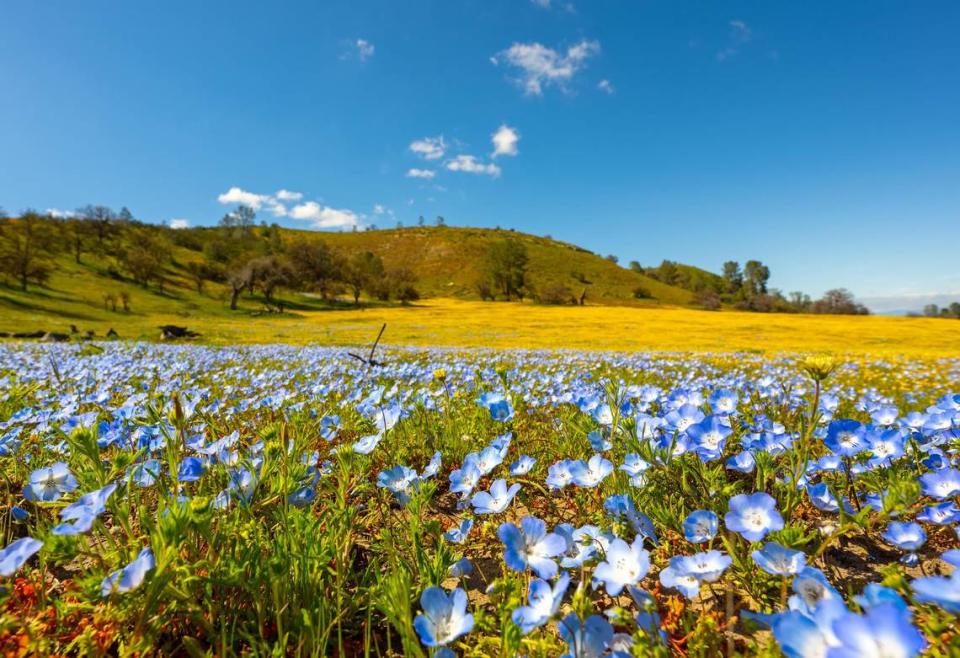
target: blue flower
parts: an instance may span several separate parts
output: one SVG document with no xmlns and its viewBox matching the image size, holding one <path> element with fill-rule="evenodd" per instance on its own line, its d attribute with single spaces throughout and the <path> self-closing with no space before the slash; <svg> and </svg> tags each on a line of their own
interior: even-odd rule
<svg viewBox="0 0 960 658">
<path fill-rule="evenodd" d="M 845 457 L 852 457 L 867 449 L 868 445 L 865 437 L 866 431 L 862 424 L 854 420 L 835 420 L 829 424 L 824 442 L 835 454 Z"/>
<path fill-rule="evenodd" d="M 527 455 L 521 455 L 510 467 L 510 474 L 516 477 L 528 474 L 536 462 L 537 460 Z"/>
<path fill-rule="evenodd" d="M 442 463 L 442 454 L 438 449 L 433 455 L 430 461 L 424 469 L 420 476 L 420 479 L 425 480 L 433 477 L 438 473 Z"/>
<path fill-rule="evenodd" d="M 502 462 L 504 453 L 495 446 L 489 446 L 478 453 L 472 453 L 466 456 L 464 460 L 464 468 L 468 465 L 473 465 L 477 468 L 481 475 L 487 475 L 498 465 Z"/>
<path fill-rule="evenodd" d="M 493 420 L 499 422 L 505 422 L 513 419 L 514 411 L 509 400 L 502 394 L 498 392 L 490 392 L 482 395 L 479 400 L 480 405 L 487 408 Z"/>
<path fill-rule="evenodd" d="M 918 578 L 912 581 L 911 587 L 914 592 L 914 597 L 917 601 L 936 605 L 948 612 L 955 614 L 960 614 L 960 570 L 956 570 L 951 577 L 934 576 Z"/>
<path fill-rule="evenodd" d="M 518 625 L 524 635 L 549 621 L 558 611 L 570 581 L 569 575 L 562 573 L 552 588 L 547 581 L 540 579 L 535 579 L 530 583 L 528 595 L 528 605 L 516 608 L 511 615 L 513 622 Z"/>
<path fill-rule="evenodd" d="M 921 632 L 911 624 L 909 615 L 895 604 L 883 603 L 867 609 L 863 616 L 847 612 L 833 622 L 833 630 L 839 645 L 830 648 L 827 658 L 857 658 L 863 656 L 896 656 L 906 658 L 919 655 L 927 644 Z"/>
<path fill-rule="evenodd" d="M 795 611 L 791 611 L 775 616 L 772 625 L 773 634 L 783 653 L 788 658 L 826 658 L 829 647 L 828 641 L 817 622 L 805 615 Z"/>
<path fill-rule="evenodd" d="M 398 465 L 394 467 L 378 474 L 377 487 L 388 489 L 402 505 L 406 505 L 409 501 L 415 486 L 419 481 L 419 477 L 413 469 L 402 465 Z"/>
<path fill-rule="evenodd" d="M 783 576 L 794 575 L 800 572 L 806 564 L 806 557 L 803 552 L 789 549 L 776 542 L 768 542 L 760 549 L 754 550 L 751 555 L 755 563 L 768 573 L 775 576 Z"/>
<path fill-rule="evenodd" d="M 738 395 L 735 391 L 728 389 L 716 389 L 708 399 L 713 415 L 728 416 L 736 413 L 736 409 L 738 401 Z"/>
<path fill-rule="evenodd" d="M 501 479 L 497 479 L 492 483 L 488 492 L 479 492 L 475 494 L 471 500 L 475 513 L 480 514 L 502 513 L 509 505 L 513 498 L 520 489 L 522 485 L 515 483 L 508 488 L 505 480 Z"/>
<path fill-rule="evenodd" d="M 452 471 L 449 477 L 451 493 L 460 493 L 465 496 L 470 494 L 482 476 L 476 465 L 472 463 L 465 463 L 462 468 Z"/>
<path fill-rule="evenodd" d="M 474 623 L 473 615 L 466 613 L 467 597 L 466 592 L 460 588 L 454 589 L 449 595 L 439 587 L 428 587 L 422 594 L 420 600 L 422 611 L 414 620 L 413 624 L 422 644 L 428 647 L 437 647 L 446 645 L 471 631 Z"/>
<path fill-rule="evenodd" d="M 35 470 L 30 474 L 29 481 L 23 492 L 26 499 L 32 502 L 50 502 L 58 500 L 62 495 L 73 491 L 79 486 L 75 477 L 64 462 L 57 462 L 50 466 Z"/>
<path fill-rule="evenodd" d="M 862 595 L 854 597 L 854 601 L 864 610 L 877 605 L 884 604 L 893 604 L 905 613 L 909 614 L 906 601 L 894 590 L 888 587 L 875 583 L 868 583 L 864 589 Z"/>
<path fill-rule="evenodd" d="M 162 471 L 162 467 L 159 460 L 151 458 L 137 465 L 131 472 L 131 480 L 139 486 L 144 488 L 152 486 L 156 481 Z"/>
<path fill-rule="evenodd" d="M 721 457 L 725 447 L 726 441 L 733 431 L 729 425 L 729 421 L 725 417 L 710 415 L 700 422 L 687 427 L 687 435 L 695 442 L 697 454 L 705 461 L 717 459 Z"/>
<path fill-rule="evenodd" d="M 687 571 L 687 566 L 685 556 L 675 556 L 670 558 L 668 566 L 660 571 L 659 576 L 659 580 L 664 587 L 675 589 L 679 591 L 688 599 L 694 599 L 699 594 L 700 584 L 700 580 Z"/>
<path fill-rule="evenodd" d="M 10 507 L 10 513 L 11 517 L 14 522 L 20 523 L 29 519 L 30 515 L 29 511 L 19 506 L 14 505 Z"/>
<path fill-rule="evenodd" d="M 684 557 L 682 563 L 682 569 L 685 574 L 692 576 L 703 582 L 716 582 L 732 562 L 732 558 L 716 550 L 711 550 Z"/>
<path fill-rule="evenodd" d="M 685 538 L 692 543 L 704 543 L 709 541 L 715 537 L 718 530 L 719 521 L 718 517 L 714 512 L 707 510 L 697 510 L 686 517 L 683 523 L 683 530 Z"/>
<path fill-rule="evenodd" d="M 23 537 L 14 541 L 0 551 L 0 576 L 5 577 L 11 576 L 22 567 L 25 562 L 32 556 L 39 551 L 44 543 L 31 537 Z"/>
<path fill-rule="evenodd" d="M 446 540 L 456 544 L 461 544 L 466 540 L 474 524 L 472 519 L 467 518 L 461 521 L 459 525 L 452 528 L 445 532 L 444 536 Z"/>
<path fill-rule="evenodd" d="M 630 482 L 631 486 L 638 487 L 642 486 L 646 483 L 645 473 L 651 465 L 636 454 L 631 453 L 624 456 L 624 462 L 618 469 L 625 472 L 631 477 Z"/>
<path fill-rule="evenodd" d="M 582 623 L 577 613 L 570 613 L 562 620 L 557 622 L 557 628 L 562 639 L 568 644 L 569 652 L 560 658 L 600 658 L 607 655 L 608 649 L 613 642 L 614 630 L 610 623 L 603 617 L 599 615 L 592 615 Z"/>
<path fill-rule="evenodd" d="M 320 422 L 320 434 L 321 438 L 328 442 L 334 439 L 341 428 L 340 416 L 331 415 L 329 416 L 324 416 Z"/>
<path fill-rule="evenodd" d="M 766 493 L 760 492 L 749 495 L 740 494 L 731 498 L 729 502 L 729 511 L 725 516 L 725 523 L 728 529 L 738 533 L 749 541 L 760 541 L 770 532 L 782 529 L 784 525 L 783 518 L 777 510 L 775 499 Z"/>
<path fill-rule="evenodd" d="M 181 461 L 178 468 L 177 480 L 180 482 L 192 482 L 200 479 L 204 472 L 205 468 L 202 460 L 195 456 L 188 456 Z"/>
<path fill-rule="evenodd" d="M 361 438 L 352 445 L 353 452 L 360 454 L 370 454 L 377 446 L 384 436 L 381 432 L 376 434 L 370 435 Z"/>
<path fill-rule="evenodd" d="M 792 589 L 794 593 L 788 601 L 789 609 L 798 610 L 810 614 L 819 607 L 822 602 L 841 599 L 839 592 L 832 586 L 821 571 L 815 568 L 807 566 L 802 569 L 793 580 Z"/>
<path fill-rule="evenodd" d="M 562 489 L 572 482 L 573 478 L 572 468 L 575 462 L 568 460 L 562 460 L 548 467 L 548 475 L 545 482 L 551 490 L 558 490 Z"/>
<path fill-rule="evenodd" d="M 566 548 L 566 543 L 563 537 L 554 533 L 547 533 L 545 522 L 535 517 L 527 516 L 522 519 L 519 528 L 511 523 L 501 524 L 498 530 L 498 536 L 505 546 L 504 561 L 508 568 L 521 572 L 531 569 L 541 578 L 548 579 L 556 575 L 558 568 L 553 558 L 563 553 Z"/>
<path fill-rule="evenodd" d="M 588 437 L 587 437 L 592 449 L 596 452 L 601 452 L 609 450 L 612 448 L 612 442 L 607 438 L 606 438 L 602 432 L 595 430 L 588 433 Z"/>
<path fill-rule="evenodd" d="M 572 481 L 579 486 L 591 488 L 596 486 L 613 471 L 613 464 L 608 460 L 599 454 L 595 454 L 585 463 L 581 461 L 574 462 L 570 469 L 572 476 Z"/>
<path fill-rule="evenodd" d="M 945 468 L 940 470 L 923 474 L 919 478 L 923 494 L 930 496 L 939 500 L 951 498 L 960 494 L 960 471 L 953 468 Z"/>
<path fill-rule="evenodd" d="M 52 533 L 56 535 L 76 535 L 84 533 L 90 530 L 96 518 L 106 510 L 106 504 L 117 488 L 117 483 L 112 483 L 100 489 L 83 495 L 78 500 L 64 508 L 60 512 L 60 517 L 64 522 L 53 528 Z"/>
<path fill-rule="evenodd" d="M 745 473 L 752 473 L 755 467 L 755 458 L 751 450 L 746 450 L 728 458 L 725 463 L 727 469 L 733 470 Z"/>
<path fill-rule="evenodd" d="M 638 535 L 632 544 L 628 544 L 620 538 L 615 538 L 606 549 L 605 561 L 597 565 L 593 575 L 594 579 L 604 583 L 605 588 L 610 596 L 617 596 L 625 586 L 637 584 L 648 573 L 650 565 L 649 554 L 643 547 L 643 537 Z"/>
<path fill-rule="evenodd" d="M 153 551 L 149 547 L 141 550 L 136 558 L 126 566 L 105 578 L 101 584 L 101 595 L 106 597 L 113 593 L 124 593 L 135 590 L 142 585 L 148 572 L 154 569 L 155 563 Z"/>
<path fill-rule="evenodd" d="M 882 536 L 886 541 L 900 549 L 913 552 L 920 548 L 926 542 L 926 533 L 920 525 L 914 522 L 903 522 L 891 521 Z"/>
</svg>

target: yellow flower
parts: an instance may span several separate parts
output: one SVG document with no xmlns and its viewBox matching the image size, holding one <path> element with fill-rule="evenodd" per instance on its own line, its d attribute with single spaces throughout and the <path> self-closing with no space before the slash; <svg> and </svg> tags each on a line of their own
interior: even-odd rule
<svg viewBox="0 0 960 658">
<path fill-rule="evenodd" d="M 442 381 L 446 379 L 447 373 L 444 368 L 438 368 L 433 371 L 433 376 L 437 379 Z"/>
<path fill-rule="evenodd" d="M 834 357 L 827 355 L 816 355 L 806 357 L 801 363 L 802 368 L 813 380 L 822 382 L 827 379 L 836 369 L 839 365 Z"/>
</svg>

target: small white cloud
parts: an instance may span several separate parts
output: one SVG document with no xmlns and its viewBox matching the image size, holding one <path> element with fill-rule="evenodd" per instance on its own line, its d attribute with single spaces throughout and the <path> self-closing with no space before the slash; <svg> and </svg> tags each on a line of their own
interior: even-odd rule
<svg viewBox="0 0 960 658">
<path fill-rule="evenodd" d="M 729 22 L 730 32 L 728 45 L 724 48 L 717 52 L 716 57 L 718 61 L 724 61 L 737 54 L 742 46 L 748 43 L 752 40 L 752 31 L 748 25 L 742 20 L 733 20 Z"/>
<path fill-rule="evenodd" d="M 49 208 L 45 211 L 48 216 L 56 218 L 63 219 L 75 217 L 79 214 L 74 211 L 66 211 L 54 208 Z"/>
<path fill-rule="evenodd" d="M 610 81 L 605 78 L 598 83 L 597 88 L 600 90 L 612 95 L 615 91 L 614 87 Z"/>
<path fill-rule="evenodd" d="M 282 201 L 298 201 L 302 199 L 303 195 L 302 193 L 290 191 L 285 189 L 280 189 L 275 195 L 276 198 Z"/>
<path fill-rule="evenodd" d="M 537 6 L 544 9 L 549 9 L 551 5 L 551 0 L 531 0 L 532 3 Z"/>
<path fill-rule="evenodd" d="M 411 151 L 427 160 L 433 160 L 442 158 L 446 151 L 447 145 L 442 135 L 437 137 L 429 137 L 412 142 L 408 147 Z"/>
<path fill-rule="evenodd" d="M 375 204 L 373 208 L 373 213 L 376 215 L 382 215 L 386 213 L 387 209 L 386 207 L 380 204 Z"/>
<path fill-rule="evenodd" d="M 355 46 L 357 51 L 357 55 L 360 61 L 365 61 L 374 55 L 376 46 L 365 39 L 359 38 L 355 42 Z"/>
<path fill-rule="evenodd" d="M 179 230 L 189 228 L 190 224 L 189 220 L 180 218 L 174 218 L 169 220 L 168 224 L 171 229 Z"/>
<path fill-rule="evenodd" d="M 435 171 L 428 169 L 411 168 L 407 171 L 406 176 L 410 178 L 431 179 L 435 178 Z"/>
<path fill-rule="evenodd" d="M 498 177 L 501 173 L 500 167 L 492 163 L 483 163 L 477 160 L 475 156 L 462 154 L 451 160 L 446 163 L 446 168 L 451 171 L 490 175 L 492 177 Z"/>
<path fill-rule="evenodd" d="M 515 43 L 490 60 L 497 66 L 502 60 L 519 70 L 520 74 L 518 81 L 528 95 L 541 95 L 544 87 L 552 85 L 565 89 L 576 73 L 586 65 L 586 61 L 600 50 L 599 42 L 584 39 L 569 48 L 563 53 L 538 43 Z"/>
<path fill-rule="evenodd" d="M 289 212 L 289 216 L 294 219 L 310 222 L 312 227 L 320 229 L 347 228 L 360 225 L 361 216 L 349 209 L 338 209 L 325 206 L 313 201 L 309 201 L 293 207 Z"/>
<path fill-rule="evenodd" d="M 256 211 L 260 209 L 271 197 L 267 195 L 258 194 L 246 191 L 238 187 L 232 187 L 226 192 L 217 197 L 218 202 L 222 204 L 239 204 L 246 205 L 252 208 Z"/>
<path fill-rule="evenodd" d="M 503 124 L 497 130 L 491 137 L 494 148 L 492 155 L 495 158 L 499 156 L 516 156 L 518 152 L 517 146 L 520 136 L 516 129 Z"/>
</svg>

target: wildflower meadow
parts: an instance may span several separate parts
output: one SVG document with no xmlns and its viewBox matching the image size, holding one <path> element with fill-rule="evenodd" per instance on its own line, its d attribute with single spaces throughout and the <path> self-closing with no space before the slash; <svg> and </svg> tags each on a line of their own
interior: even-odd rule
<svg viewBox="0 0 960 658">
<path fill-rule="evenodd" d="M 364 656 L 761 656 L 818 657 L 960 655 L 960 359 L 630 353 L 390 349 L 368 362 L 338 348 L 271 346 L 224 347 L 90 343 L 0 345 L 0 589 L 0 647 L 5 655 Z"/>
</svg>

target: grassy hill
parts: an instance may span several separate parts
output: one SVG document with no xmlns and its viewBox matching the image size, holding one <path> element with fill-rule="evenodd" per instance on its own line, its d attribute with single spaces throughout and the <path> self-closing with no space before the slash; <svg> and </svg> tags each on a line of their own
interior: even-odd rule
<svg viewBox="0 0 960 658">
<path fill-rule="evenodd" d="M 0 331 L 66 330 L 70 324 L 102 333 L 110 328 L 135 327 L 136 337 L 153 337 L 155 325 L 166 323 L 190 325 L 200 318 L 221 323 L 245 322 L 265 309 L 259 296 L 243 295 L 237 312 L 228 309 L 229 290 L 225 284 L 207 282 L 202 293 L 198 293 L 187 269 L 189 263 L 203 260 L 202 244 L 216 234 L 214 228 L 197 228 L 175 234 L 171 229 L 157 228 L 173 242 L 170 260 L 165 263 L 162 289 L 154 284 L 147 288 L 133 283 L 111 255 L 92 251 L 83 254 L 79 265 L 66 249 L 53 256 L 51 275 L 43 287 L 31 284 L 23 293 L 12 278 L 0 279 Z M 479 299 L 475 284 L 482 276 L 485 256 L 492 242 L 508 238 L 524 243 L 529 257 L 528 277 L 535 290 L 563 284 L 577 297 L 586 288 L 586 305 L 639 306 L 685 306 L 691 303 L 692 293 L 629 270 L 581 248 L 555 240 L 503 230 L 446 227 L 417 227 L 398 229 L 337 233 L 280 229 L 280 239 L 285 245 L 298 240 L 322 240 L 346 256 L 365 251 L 375 252 L 388 268 L 403 266 L 413 271 L 418 279 L 416 287 L 423 298 Z M 329 311 L 353 305 L 346 295 L 330 304 L 310 295 L 281 289 L 280 295 L 288 312 L 279 322 L 294 320 L 296 312 Z M 641 287 L 650 297 L 638 300 L 633 293 Z M 382 302 L 363 300 L 366 308 L 384 306 Z M 123 311 L 122 297 L 127 297 L 129 311 Z"/>
</svg>

